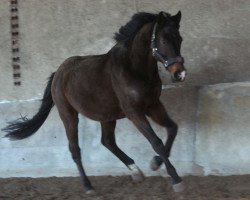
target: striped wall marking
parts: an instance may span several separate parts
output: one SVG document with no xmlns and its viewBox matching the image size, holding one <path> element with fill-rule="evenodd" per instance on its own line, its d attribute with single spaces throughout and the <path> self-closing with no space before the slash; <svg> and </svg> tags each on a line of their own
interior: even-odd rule
<svg viewBox="0 0 250 200">
<path fill-rule="evenodd" d="M 21 73 L 20 56 L 19 51 L 20 53 L 19 40 L 19 26 L 18 7 L 18 0 L 10 0 L 10 22 L 11 38 L 11 42 L 12 60 L 13 78 L 14 85 L 16 86 L 20 86 L 21 84 Z"/>
</svg>

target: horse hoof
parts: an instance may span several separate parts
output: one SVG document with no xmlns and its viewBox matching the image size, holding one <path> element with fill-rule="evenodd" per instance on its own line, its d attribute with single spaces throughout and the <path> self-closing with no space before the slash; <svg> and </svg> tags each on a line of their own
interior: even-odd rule
<svg viewBox="0 0 250 200">
<path fill-rule="evenodd" d="M 185 189 L 185 184 L 182 182 L 175 184 L 173 186 L 174 191 L 178 193 L 181 192 L 183 192 Z"/>
<path fill-rule="evenodd" d="M 142 182 L 144 179 L 144 174 L 140 171 L 136 173 L 132 173 L 132 176 L 131 174 L 133 181 L 138 182 Z"/>
<path fill-rule="evenodd" d="M 87 195 L 92 195 L 96 194 L 96 191 L 94 189 L 90 189 L 85 192 Z"/>
<path fill-rule="evenodd" d="M 132 164 L 127 167 L 130 169 L 132 178 L 135 182 L 142 182 L 144 180 L 144 176 L 142 171 L 134 164 Z"/>
<path fill-rule="evenodd" d="M 155 159 L 156 158 L 153 158 L 150 163 L 150 167 L 152 171 L 157 171 L 160 167 L 162 165 L 158 165 Z"/>
</svg>

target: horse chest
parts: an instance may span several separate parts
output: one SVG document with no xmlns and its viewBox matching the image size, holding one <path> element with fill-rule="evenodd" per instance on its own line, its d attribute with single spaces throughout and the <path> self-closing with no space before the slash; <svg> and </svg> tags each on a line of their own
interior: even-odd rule
<svg viewBox="0 0 250 200">
<path fill-rule="evenodd" d="M 127 102 L 126 103 L 149 105 L 159 99 L 161 91 L 161 86 L 159 85 L 155 85 L 157 86 L 152 86 L 136 87 L 132 87 L 127 89 L 124 93 L 126 98 L 125 98 Z"/>
</svg>

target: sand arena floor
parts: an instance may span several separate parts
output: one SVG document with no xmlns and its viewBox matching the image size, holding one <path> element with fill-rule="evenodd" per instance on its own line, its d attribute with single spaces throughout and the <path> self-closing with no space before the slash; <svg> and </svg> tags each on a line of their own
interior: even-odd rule
<svg viewBox="0 0 250 200">
<path fill-rule="evenodd" d="M 153 200 L 173 200 L 177 199 L 186 200 L 250 200 L 250 175 L 243 176 L 239 176 L 217 177 L 216 176 L 200 177 L 188 176 L 184 178 L 186 189 L 184 192 L 176 194 L 172 189 L 169 178 L 157 177 L 148 177 L 141 183 L 134 183 L 129 176 L 115 177 L 108 176 L 104 177 L 89 177 L 96 190 L 96 194 L 92 195 L 88 195 L 84 194 L 79 177 L 75 177 L 55 178 L 57 177 L 32 179 L 33 178 L 18 178 L 0 179 L 0 199 L 3 200 L 15 199 L 20 200 L 77 200 L 83 199 L 90 200 Z"/>
</svg>

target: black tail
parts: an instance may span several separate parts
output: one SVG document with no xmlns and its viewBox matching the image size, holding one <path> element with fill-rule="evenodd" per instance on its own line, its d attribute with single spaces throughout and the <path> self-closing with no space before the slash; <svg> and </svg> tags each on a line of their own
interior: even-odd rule
<svg viewBox="0 0 250 200">
<path fill-rule="evenodd" d="M 4 136 L 9 138 L 12 140 L 18 140 L 26 138 L 34 134 L 42 125 L 48 116 L 50 112 L 50 111 L 54 105 L 54 103 L 52 99 L 51 90 L 52 81 L 55 73 L 53 73 L 50 77 L 46 88 L 43 96 L 42 103 L 37 114 L 33 116 L 33 118 L 32 119 L 28 119 L 25 117 L 21 117 L 21 118 L 7 124 L 10 124 L 1 131 L 4 131 L 8 133 Z"/>
</svg>

